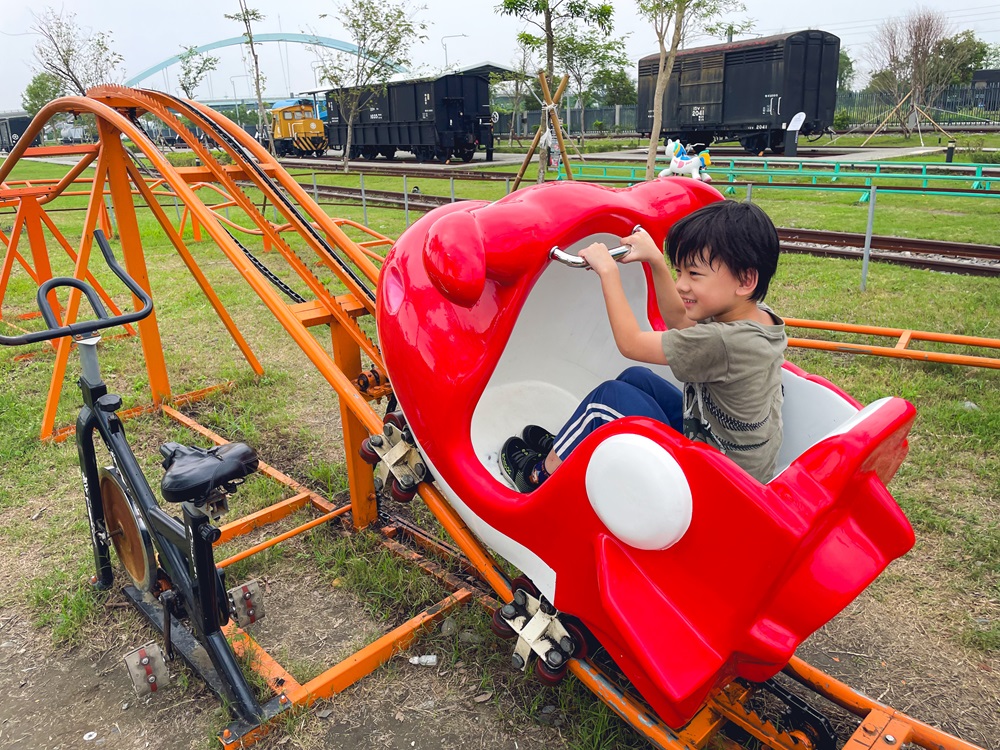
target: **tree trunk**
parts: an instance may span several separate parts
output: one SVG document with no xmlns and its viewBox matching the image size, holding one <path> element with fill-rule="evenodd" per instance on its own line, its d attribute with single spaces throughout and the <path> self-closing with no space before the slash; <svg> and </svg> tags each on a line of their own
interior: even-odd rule
<svg viewBox="0 0 1000 750">
<path fill-rule="evenodd" d="M 651 131 L 647 159 L 645 180 L 652 180 L 655 176 L 655 163 L 663 120 L 663 99 L 672 70 L 680 42 L 686 8 L 686 4 L 679 3 L 674 20 L 674 24 L 669 55 L 665 47 L 664 40 L 665 33 L 659 36 L 660 55 L 658 72 L 653 103 L 653 121 Z"/>
<path fill-rule="evenodd" d="M 547 82 L 552 90 L 554 82 L 554 40 L 551 11 L 547 6 L 544 15 L 546 41 L 546 66 Z"/>
<path fill-rule="evenodd" d="M 352 140 L 352 126 L 354 118 L 354 112 L 350 112 L 350 117 L 347 122 L 346 131 L 345 144 L 343 154 L 343 167 L 345 173 L 349 173 L 349 163 Z M 341 117 L 343 117 L 344 113 L 341 109 Z"/>
</svg>

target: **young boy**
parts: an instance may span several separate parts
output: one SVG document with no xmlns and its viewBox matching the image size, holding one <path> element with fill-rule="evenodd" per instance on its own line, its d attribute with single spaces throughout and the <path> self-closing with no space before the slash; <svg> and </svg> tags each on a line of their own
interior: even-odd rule
<svg viewBox="0 0 1000 750">
<path fill-rule="evenodd" d="M 507 439 L 500 456 L 501 471 L 520 492 L 530 492 L 543 482 L 585 437 L 608 421 L 625 416 L 648 416 L 670 425 L 688 438 L 715 446 L 762 483 L 772 478 L 781 441 L 781 366 L 787 341 L 783 321 L 762 303 L 777 265 L 780 242 L 770 218 L 754 204 L 720 200 L 694 212 L 673 225 L 667 239 L 667 253 L 678 277 L 674 281 L 663 255 L 646 232 L 639 232 L 621 241 L 632 249 L 620 262 L 645 262 L 650 265 L 660 313 L 669 330 L 662 332 L 641 330 L 624 293 L 617 265 L 605 245 L 596 243 L 579 252 L 599 278 L 616 346 L 625 357 L 642 362 L 668 365 L 683 385 L 683 394 L 672 384 L 643 367 L 633 367 L 593 390 L 555 437 L 537 425 L 526 426 L 521 436 Z"/>
</svg>

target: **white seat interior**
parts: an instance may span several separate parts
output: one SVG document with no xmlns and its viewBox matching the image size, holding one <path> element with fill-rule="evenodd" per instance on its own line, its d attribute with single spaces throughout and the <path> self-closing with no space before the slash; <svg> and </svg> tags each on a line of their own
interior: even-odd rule
<svg viewBox="0 0 1000 750">
<path fill-rule="evenodd" d="M 504 352 L 474 411 L 471 426 L 472 444 L 482 465 L 502 482 L 496 458 L 505 438 L 518 434 L 527 423 L 538 424 L 555 433 L 570 416 L 583 397 L 601 382 L 614 378 L 635 362 L 622 356 L 615 345 L 596 273 L 551 262 L 528 295 Z M 859 410 L 835 391 L 784 370 L 783 442 L 778 459 L 777 473 L 782 471 L 800 454 L 859 414 Z M 651 330 L 646 313 L 647 284 L 641 264 L 620 265 L 623 286 L 642 329 Z M 610 235 L 593 235 L 563 250 L 574 253 L 596 240 L 615 247 L 620 238 Z M 678 385 L 668 366 L 648 365 L 655 372 Z"/>
</svg>

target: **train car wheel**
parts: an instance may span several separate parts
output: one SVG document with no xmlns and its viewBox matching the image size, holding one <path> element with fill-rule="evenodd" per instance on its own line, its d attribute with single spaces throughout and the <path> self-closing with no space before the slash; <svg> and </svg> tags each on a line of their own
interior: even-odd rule
<svg viewBox="0 0 1000 750">
<path fill-rule="evenodd" d="M 373 146 L 364 146 L 361 151 L 361 155 L 364 159 L 369 160 L 373 160 L 377 157 L 379 152 L 377 148 Z"/>
<path fill-rule="evenodd" d="M 473 160 L 475 153 L 475 149 L 468 149 L 460 153 L 461 162 L 468 163 Z"/>
<path fill-rule="evenodd" d="M 394 160 L 396 155 L 396 148 L 392 147 L 381 148 L 380 153 L 381 155 L 388 160 Z"/>
<path fill-rule="evenodd" d="M 99 487 L 107 534 L 119 558 L 136 588 L 145 593 L 151 592 L 156 579 L 156 559 L 151 537 L 140 514 L 125 489 L 123 481 L 117 471 L 101 468 Z"/>
</svg>

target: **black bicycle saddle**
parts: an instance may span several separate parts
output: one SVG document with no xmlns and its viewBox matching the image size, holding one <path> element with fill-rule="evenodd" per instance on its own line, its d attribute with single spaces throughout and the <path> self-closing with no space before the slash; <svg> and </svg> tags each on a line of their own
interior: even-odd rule
<svg viewBox="0 0 1000 750">
<path fill-rule="evenodd" d="M 161 494 L 165 501 L 175 503 L 191 501 L 197 504 L 205 501 L 214 489 L 223 488 L 227 493 L 235 490 L 235 483 L 257 470 L 258 458 L 253 448 L 241 443 L 230 443 L 208 449 L 204 449 L 171 442 L 160 446 L 160 452 L 164 459 L 162 465 L 166 472 L 161 482 Z"/>
</svg>

